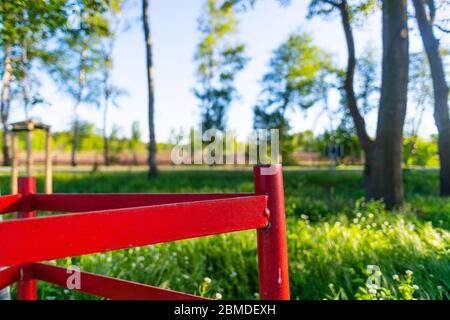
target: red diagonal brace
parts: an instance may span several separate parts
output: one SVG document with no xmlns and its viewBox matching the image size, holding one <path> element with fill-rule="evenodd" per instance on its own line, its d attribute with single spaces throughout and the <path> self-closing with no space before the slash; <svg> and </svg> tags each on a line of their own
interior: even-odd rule
<svg viewBox="0 0 450 320">
<path fill-rule="evenodd" d="M 33 275 L 35 279 L 43 281 L 67 288 L 69 283 L 71 286 L 79 284 L 80 287 L 78 288 L 70 287 L 73 289 L 85 293 L 110 299 L 121 300 L 205 300 L 206 298 L 184 293 L 129 281 L 109 277 L 86 272 L 81 272 L 50 265 L 37 263 L 33 265 Z M 79 272 L 79 283 L 72 281 L 68 278 L 77 276 L 72 272 Z"/>
<path fill-rule="evenodd" d="M 0 290 L 11 285 L 12 284 L 20 280 L 20 267 L 18 266 L 12 266 L 14 267 L 9 267 L 0 271 Z"/>
<path fill-rule="evenodd" d="M 21 196 L 20 194 L 16 194 L 14 195 L 10 195 L 0 196 L 0 214 L 3 214 L 10 213 L 18 211 L 19 199 L 20 201 Z"/>
</svg>

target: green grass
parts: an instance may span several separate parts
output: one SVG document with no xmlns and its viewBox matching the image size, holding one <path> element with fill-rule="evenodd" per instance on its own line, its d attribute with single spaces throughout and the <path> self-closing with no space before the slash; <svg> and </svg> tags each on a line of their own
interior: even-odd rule
<svg viewBox="0 0 450 320">
<path fill-rule="evenodd" d="M 394 299 L 448 299 L 450 295 L 450 261 L 449 257 L 450 239 L 450 199 L 439 198 L 437 172 L 430 170 L 409 170 L 405 172 L 406 208 L 403 212 L 386 212 L 379 202 L 364 203 L 361 199 L 365 195 L 361 185 L 360 172 L 347 170 L 324 170 L 310 171 L 286 170 L 285 175 L 285 188 L 291 292 L 294 299 L 371 299 L 375 298 Z M 255 231 L 237 233 L 176 242 L 59 260 L 55 263 L 62 265 L 79 265 L 83 271 L 90 271 L 182 291 L 213 296 L 220 292 L 225 299 L 256 299 L 258 290 Z M 163 170 L 157 180 L 148 181 L 144 172 L 74 173 L 56 173 L 54 179 L 54 189 L 58 192 L 245 192 L 253 190 L 252 175 L 251 171 L 213 170 Z M 51 299 L 92 298 L 82 294 L 40 283 L 40 298 Z M 367 269 L 370 264 L 379 267 L 380 288 L 367 287 L 366 283 L 371 274 Z M 7 176 L 0 176 L 1 187 L 8 188 Z M 213 279 L 209 286 L 204 280 L 205 276 Z M 41 177 L 38 181 L 38 188 L 42 188 L 43 182 Z"/>
</svg>

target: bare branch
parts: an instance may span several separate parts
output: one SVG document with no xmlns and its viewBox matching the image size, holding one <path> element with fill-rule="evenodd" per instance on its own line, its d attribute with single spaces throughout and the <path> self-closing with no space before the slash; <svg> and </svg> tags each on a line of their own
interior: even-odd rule
<svg viewBox="0 0 450 320">
<path fill-rule="evenodd" d="M 442 32 L 446 33 L 450 33 L 450 29 L 445 28 L 438 24 L 434 24 L 434 26 Z"/>
</svg>

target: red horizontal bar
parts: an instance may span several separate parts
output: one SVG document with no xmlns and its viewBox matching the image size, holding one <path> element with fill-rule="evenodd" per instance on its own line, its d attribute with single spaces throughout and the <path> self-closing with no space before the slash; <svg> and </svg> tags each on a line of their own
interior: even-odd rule
<svg viewBox="0 0 450 320">
<path fill-rule="evenodd" d="M 0 290 L 11 285 L 12 284 L 20 280 L 20 267 L 18 266 L 12 266 L 14 267 L 9 267 L 5 269 L 0 271 Z"/>
<path fill-rule="evenodd" d="M 268 222 L 266 210 L 267 199 L 265 195 L 237 198 L 145 207 L 109 210 L 12 220 L 5 221 L 0 223 L 0 266 L 20 264 L 132 247 L 243 230 L 265 227 Z"/>
<path fill-rule="evenodd" d="M 208 300 L 205 298 L 197 296 L 138 283 L 109 277 L 86 272 L 80 272 L 80 288 L 74 290 L 85 293 L 110 299 L 119 300 Z M 33 278 L 67 288 L 67 281 L 74 271 L 69 271 L 65 268 L 38 263 L 33 264 Z"/>
<path fill-rule="evenodd" d="M 246 197 L 254 195 L 250 193 L 234 193 L 230 194 L 219 193 L 215 194 L 32 194 L 32 206 L 34 210 L 68 212 L 77 212 L 103 210 L 115 209 L 131 207 L 137 207 L 177 203 L 231 198 Z"/>
<path fill-rule="evenodd" d="M 18 211 L 19 201 L 22 195 L 18 194 L 13 194 L 15 195 L 10 195 L 0 196 L 0 214 L 3 214 L 10 213 Z"/>
</svg>

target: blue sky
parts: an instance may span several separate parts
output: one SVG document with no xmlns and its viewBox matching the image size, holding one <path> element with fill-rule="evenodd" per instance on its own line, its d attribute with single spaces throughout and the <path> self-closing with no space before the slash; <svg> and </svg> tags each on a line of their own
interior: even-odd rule
<svg viewBox="0 0 450 320">
<path fill-rule="evenodd" d="M 199 38 L 197 30 L 197 19 L 200 14 L 204 0 L 152 0 L 150 11 L 153 46 L 155 93 L 155 111 L 156 137 L 158 141 L 166 141 L 172 130 L 187 129 L 198 126 L 199 116 L 198 104 L 192 92 L 195 82 L 193 57 Z M 273 50 L 293 31 L 300 30 L 311 32 L 317 44 L 335 55 L 336 61 L 345 67 L 345 41 L 338 19 L 325 19 L 317 18 L 309 21 L 305 18 L 307 1 L 293 0 L 289 7 L 281 7 L 275 0 L 263 0 L 258 3 L 253 11 L 239 13 L 240 25 L 238 36 L 247 46 L 247 54 L 251 59 L 245 70 L 239 74 L 236 83 L 241 99 L 233 103 L 228 112 L 228 126 L 237 131 L 240 137 L 244 137 L 252 127 L 252 107 L 256 100 L 260 88 L 259 81 L 267 69 L 267 64 Z M 136 0 L 128 14 L 132 27 L 118 38 L 114 55 L 113 79 L 116 85 L 126 90 L 128 94 L 120 99 L 120 108 L 112 108 L 109 117 L 110 128 L 113 124 L 120 126 L 122 135 L 129 135 L 132 122 L 139 121 L 144 140 L 147 140 L 147 103 L 145 61 L 145 51 L 140 16 L 140 1 Z M 67 129 L 71 120 L 73 102 L 57 90 L 48 79 L 43 78 L 43 94 L 51 105 L 37 107 L 32 111 L 32 115 L 43 120 L 53 126 L 55 130 Z M 355 32 L 358 52 L 369 45 L 379 49 L 381 38 L 380 14 L 375 14 Z M 319 117 L 318 110 L 312 110 L 308 113 L 298 112 L 291 114 L 293 129 L 299 132 L 310 128 L 319 133 L 330 126 L 326 116 Z M 80 113 L 82 118 L 101 125 L 101 112 L 91 106 L 83 106 Z M 421 135 L 427 135 L 436 132 L 431 111 L 422 122 Z M 413 33 L 411 41 L 411 51 L 421 50 L 420 39 Z M 23 110 L 13 110 L 12 121 L 23 120 Z M 369 130 L 373 132 L 375 125 L 375 117 L 372 113 L 367 119 Z"/>
</svg>

